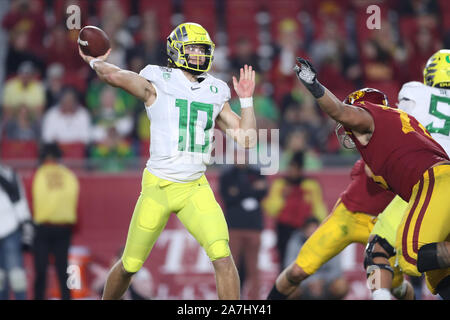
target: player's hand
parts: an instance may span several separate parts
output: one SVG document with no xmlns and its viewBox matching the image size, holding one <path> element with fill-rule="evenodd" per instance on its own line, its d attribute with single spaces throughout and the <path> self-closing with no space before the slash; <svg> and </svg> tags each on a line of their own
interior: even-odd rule
<svg viewBox="0 0 450 320">
<path fill-rule="evenodd" d="M 309 61 L 299 57 L 298 56 L 296 60 L 296 64 L 294 70 L 298 78 L 312 94 L 316 99 L 321 98 L 325 92 L 325 88 L 321 85 L 317 79 L 317 73 L 316 71 Z"/>
<path fill-rule="evenodd" d="M 81 57 L 85 62 L 89 64 L 91 60 L 95 59 L 94 57 L 90 56 L 84 54 L 81 49 L 78 45 L 79 53 Z M 106 61 L 108 57 L 111 52 L 111 48 L 103 55 L 96 58 L 99 59 L 103 61 Z"/>
<path fill-rule="evenodd" d="M 309 84 L 313 84 L 317 79 L 317 73 L 316 71 L 309 61 L 299 57 L 297 57 L 296 60 L 296 66 L 294 67 L 294 71 L 295 71 L 298 78 L 303 82 L 305 82 Z"/>
<path fill-rule="evenodd" d="M 244 67 L 240 69 L 240 75 L 239 82 L 233 75 L 233 83 L 234 89 L 239 97 L 240 98 L 245 98 L 252 97 L 254 92 L 255 86 L 255 72 L 252 68 L 252 66 L 245 65 Z"/>
</svg>

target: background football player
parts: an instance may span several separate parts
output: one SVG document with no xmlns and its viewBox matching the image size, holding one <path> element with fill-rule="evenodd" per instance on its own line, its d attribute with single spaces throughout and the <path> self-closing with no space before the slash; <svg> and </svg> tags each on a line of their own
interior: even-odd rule
<svg viewBox="0 0 450 320">
<path fill-rule="evenodd" d="M 291 294 L 281 289 L 290 287 L 290 283 L 299 284 L 313 274 L 323 265 L 352 243 L 360 243 L 366 245 L 371 231 L 374 226 L 376 218 L 393 199 L 395 194 L 382 188 L 366 174 L 367 167 L 363 160 L 358 160 L 353 167 L 350 174 L 352 180 L 350 184 L 340 196 L 331 213 L 305 243 L 302 247 L 295 261 L 291 264 L 279 275 L 274 286 L 269 294 L 268 299 L 290 299 Z M 387 98 L 382 92 L 371 88 L 366 88 L 349 95 L 343 103 L 352 104 L 357 101 L 366 101 L 389 106 Z M 393 264 L 384 266 L 395 274 L 394 288 L 393 292 L 398 299 L 412 299 L 414 294 L 412 286 L 403 279 L 403 274 Z M 342 145 L 347 148 L 353 148 L 354 145 L 345 133 L 341 134 L 342 125 L 338 124 L 336 133 Z"/>
<path fill-rule="evenodd" d="M 215 122 L 242 146 L 249 149 L 257 144 L 249 130 L 256 130 L 252 96 L 255 88 L 255 73 L 250 66 L 245 65 L 240 71 L 240 78 L 233 77 L 234 89 L 241 100 L 241 118 L 232 111 L 229 104 L 230 90 L 226 83 L 208 74 L 213 60 L 214 44 L 203 27 L 194 23 L 185 23 L 176 27 L 167 39 L 168 68 L 149 64 L 138 74 L 105 62 L 110 52 L 99 58 L 85 56 L 80 49 L 80 55 L 96 72 L 100 79 L 113 86 L 122 88 L 143 101 L 151 123 L 150 158 L 143 173 L 142 190 L 133 213 L 123 256 L 111 270 L 105 285 L 103 299 L 119 299 L 128 288 L 132 275 L 142 267 L 158 237 L 168 221 L 170 214 L 174 212 L 187 229 L 204 249 L 212 262 L 215 271 L 218 299 L 239 299 L 239 280 L 237 270 L 230 254 L 228 228 L 222 211 L 214 196 L 204 173 L 211 154 L 211 146 Z"/>
<path fill-rule="evenodd" d="M 398 107 L 414 117 L 423 124 L 432 137 L 450 154 L 450 50 L 440 50 L 430 57 L 424 69 L 424 84 L 416 81 L 405 83 L 399 93 L 398 98 L 399 102 Z M 368 258 L 372 263 L 366 265 L 367 272 L 371 273 L 377 266 L 373 261 L 378 260 L 383 266 L 387 259 L 395 256 L 396 237 L 397 230 L 402 220 L 403 214 L 409 204 L 397 195 L 392 202 L 379 217 L 377 222 L 371 234 L 370 244 L 366 251 L 366 262 Z M 392 276 L 389 270 L 379 269 L 381 287 L 374 291 L 375 295 L 388 299 L 391 286 Z M 446 295 L 443 288 L 434 289 L 434 285 L 430 284 L 427 279 L 428 288 L 434 295 L 441 290 L 441 296 Z M 449 268 L 434 272 L 442 274 L 438 277 L 448 279 L 450 272 Z M 375 259 L 371 259 L 374 254 L 379 257 Z M 428 250 L 426 246 L 422 251 Z M 444 286 L 444 282 L 439 286 Z"/>
<path fill-rule="evenodd" d="M 341 102 L 317 80 L 317 73 L 309 62 L 298 57 L 295 69 L 298 78 L 313 95 L 323 111 L 335 120 L 343 125 L 370 170 L 372 179 L 384 187 L 399 195 L 408 205 L 397 232 L 396 244 L 397 260 L 402 271 L 408 274 L 417 276 L 424 272 L 432 292 L 437 292 L 444 298 L 449 298 L 450 282 L 446 273 L 450 265 L 450 200 L 447 194 L 450 187 L 450 162 L 447 153 L 431 136 L 424 126 L 413 117 L 403 111 L 363 101 L 352 106 Z M 290 287 L 282 289 L 289 291 Z"/>
</svg>

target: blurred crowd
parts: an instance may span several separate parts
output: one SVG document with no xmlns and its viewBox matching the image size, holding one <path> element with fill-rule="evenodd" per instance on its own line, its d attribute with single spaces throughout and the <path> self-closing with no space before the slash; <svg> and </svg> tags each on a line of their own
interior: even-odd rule
<svg viewBox="0 0 450 320">
<path fill-rule="evenodd" d="M 360 87 L 375 87 L 385 92 L 394 104 L 402 84 L 408 81 L 422 81 L 422 70 L 428 58 L 438 49 L 450 47 L 450 2 L 443 0 L 323 0 L 317 1 L 271 0 L 176 0 L 166 1 L 144 0 L 11 0 L 1 1 L 0 10 L 2 28 L 0 62 L 1 99 L 0 106 L 0 150 L 2 158 L 37 158 L 37 145 L 53 141 L 60 144 L 66 157 L 91 161 L 96 168 L 109 171 L 124 170 L 131 159 L 148 157 L 149 123 L 142 103 L 122 90 L 103 84 L 78 55 L 77 40 L 79 29 L 69 30 L 66 23 L 72 11 L 67 12 L 68 5 L 76 4 L 81 10 L 81 25 L 97 25 L 110 36 L 112 49 L 109 62 L 138 73 L 147 64 L 166 65 L 165 45 L 167 36 L 176 25 L 184 21 L 198 22 L 208 30 L 216 46 L 212 73 L 228 83 L 244 64 L 252 64 L 257 71 L 257 86 L 254 96 L 258 127 L 265 129 L 280 128 L 281 170 L 285 169 L 294 153 L 300 151 L 306 154 L 305 165 L 307 169 L 342 163 L 342 159 L 355 159 L 355 152 L 341 149 L 334 133 L 335 123 L 320 112 L 312 98 L 297 81 L 292 70 L 297 55 L 310 59 L 318 70 L 320 81 L 342 99 L 350 92 Z M 377 5 L 380 9 L 380 29 L 369 29 L 367 7 Z M 233 92 L 231 106 L 239 114 L 239 104 Z"/>
</svg>

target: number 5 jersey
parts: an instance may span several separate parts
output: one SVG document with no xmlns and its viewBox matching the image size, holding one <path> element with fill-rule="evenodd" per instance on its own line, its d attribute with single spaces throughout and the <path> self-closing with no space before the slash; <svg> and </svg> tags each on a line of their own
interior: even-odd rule
<svg viewBox="0 0 450 320">
<path fill-rule="evenodd" d="M 160 178 L 175 182 L 186 182 L 198 179 L 203 175 L 211 159 L 211 151 L 215 119 L 221 111 L 225 102 L 230 99 L 230 90 L 226 83 L 206 73 L 202 82 L 190 82 L 181 69 L 147 65 L 139 74 L 152 83 L 156 91 L 156 101 L 150 106 L 145 106 L 148 117 L 151 123 L 150 128 L 150 157 L 147 163 L 147 169 L 153 174 Z"/>
<path fill-rule="evenodd" d="M 431 135 L 444 149 L 449 155 L 450 151 L 450 89 L 444 89 L 431 87 L 419 82 L 414 81 L 404 84 L 399 93 L 399 101 L 398 108 L 405 111 L 416 118 L 420 123 L 424 125 Z"/>
</svg>

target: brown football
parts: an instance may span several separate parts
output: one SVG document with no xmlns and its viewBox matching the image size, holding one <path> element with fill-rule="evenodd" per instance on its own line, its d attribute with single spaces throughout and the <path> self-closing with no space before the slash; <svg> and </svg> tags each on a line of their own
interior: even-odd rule
<svg viewBox="0 0 450 320">
<path fill-rule="evenodd" d="M 93 26 L 85 26 L 80 32 L 78 38 L 78 42 L 79 46 L 84 54 L 90 56 L 94 57 L 98 57 L 103 55 L 107 52 L 110 47 L 110 42 L 109 38 L 105 32 L 101 29 L 97 27 Z"/>
</svg>

